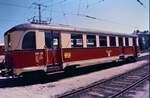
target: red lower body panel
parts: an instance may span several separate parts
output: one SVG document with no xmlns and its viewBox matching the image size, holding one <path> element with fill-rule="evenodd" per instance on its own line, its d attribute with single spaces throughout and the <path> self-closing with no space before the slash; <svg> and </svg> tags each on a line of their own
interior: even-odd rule
<svg viewBox="0 0 150 98">
<path fill-rule="evenodd" d="M 70 48 L 59 50 L 54 50 L 52 53 L 52 50 L 43 50 L 25 51 L 26 50 L 18 51 L 12 51 L 8 53 L 10 55 L 6 55 L 6 60 L 7 62 L 11 62 L 14 67 L 15 68 L 19 68 L 30 67 L 35 66 L 33 67 L 40 66 L 50 64 L 56 64 L 64 62 L 80 61 L 81 60 L 96 59 L 101 58 L 114 56 L 118 56 L 122 54 L 122 48 L 120 47 L 108 47 L 104 48 L 73 48 L 75 49 Z M 124 47 L 124 53 L 127 54 L 134 54 L 135 49 L 132 47 Z"/>
<path fill-rule="evenodd" d="M 121 54 L 121 49 L 119 48 L 114 47 L 110 48 L 83 48 L 69 49 L 64 49 L 63 51 L 64 55 L 65 53 L 69 53 L 71 54 L 71 58 L 65 58 L 63 54 L 63 56 L 64 62 L 68 62 L 75 61 L 83 60 L 94 59 L 108 57 L 113 56 L 117 56 Z"/>
</svg>

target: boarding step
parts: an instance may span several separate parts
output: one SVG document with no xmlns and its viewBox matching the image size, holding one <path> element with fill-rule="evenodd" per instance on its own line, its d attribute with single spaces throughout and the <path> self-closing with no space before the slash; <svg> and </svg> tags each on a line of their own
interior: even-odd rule
<svg viewBox="0 0 150 98">
<path fill-rule="evenodd" d="M 47 72 L 53 72 L 62 70 L 62 66 L 60 65 L 48 65 L 47 68 Z"/>
</svg>

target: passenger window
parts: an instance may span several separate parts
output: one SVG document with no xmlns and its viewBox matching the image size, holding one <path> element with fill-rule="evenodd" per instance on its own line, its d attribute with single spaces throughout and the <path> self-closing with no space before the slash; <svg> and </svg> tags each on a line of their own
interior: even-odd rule
<svg viewBox="0 0 150 98">
<path fill-rule="evenodd" d="M 26 34 L 25 35 L 23 39 L 22 45 L 22 49 L 31 50 L 35 50 L 36 48 L 36 43 L 35 32 L 31 31 L 33 32 L 29 32 Z"/>
<path fill-rule="evenodd" d="M 105 36 L 99 36 L 99 39 L 100 47 L 107 47 L 107 37 Z"/>
<path fill-rule="evenodd" d="M 87 35 L 87 47 L 96 47 L 96 35 Z"/>
<path fill-rule="evenodd" d="M 129 41 L 127 37 L 125 39 L 125 46 L 129 46 Z"/>
<path fill-rule="evenodd" d="M 82 34 L 71 34 L 71 46 L 74 47 L 83 47 L 83 39 Z"/>
<path fill-rule="evenodd" d="M 116 38 L 111 36 L 110 37 L 110 46 L 116 46 Z"/>
<path fill-rule="evenodd" d="M 45 44 L 47 48 L 53 48 L 51 47 L 55 48 L 58 48 L 59 46 L 59 33 L 57 32 L 45 32 Z"/>
<path fill-rule="evenodd" d="M 119 46 L 123 46 L 123 38 L 121 37 L 119 37 Z"/>
</svg>

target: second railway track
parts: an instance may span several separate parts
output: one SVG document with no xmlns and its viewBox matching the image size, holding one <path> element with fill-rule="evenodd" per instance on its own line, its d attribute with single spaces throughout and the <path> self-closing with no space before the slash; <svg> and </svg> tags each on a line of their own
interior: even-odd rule
<svg viewBox="0 0 150 98">
<path fill-rule="evenodd" d="M 120 98 L 127 98 L 127 96 L 122 95 L 130 90 L 128 89 L 130 89 L 139 84 L 143 82 L 149 78 L 149 66 L 147 65 L 145 65 L 143 66 L 128 72 L 121 75 L 119 75 L 107 80 L 99 81 L 86 87 L 81 88 L 73 91 L 71 91 L 59 96 L 56 97 L 59 98 L 117 98 L 115 97 Z"/>
</svg>

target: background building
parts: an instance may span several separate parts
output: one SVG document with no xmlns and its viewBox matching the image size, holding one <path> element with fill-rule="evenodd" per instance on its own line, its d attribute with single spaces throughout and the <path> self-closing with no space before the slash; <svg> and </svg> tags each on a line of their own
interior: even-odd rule
<svg viewBox="0 0 150 98">
<path fill-rule="evenodd" d="M 139 46 L 142 52 L 146 52 L 146 51 L 150 50 L 150 32 L 148 31 L 141 31 L 137 30 L 133 33 L 137 35 L 138 35 L 139 41 Z"/>
</svg>

